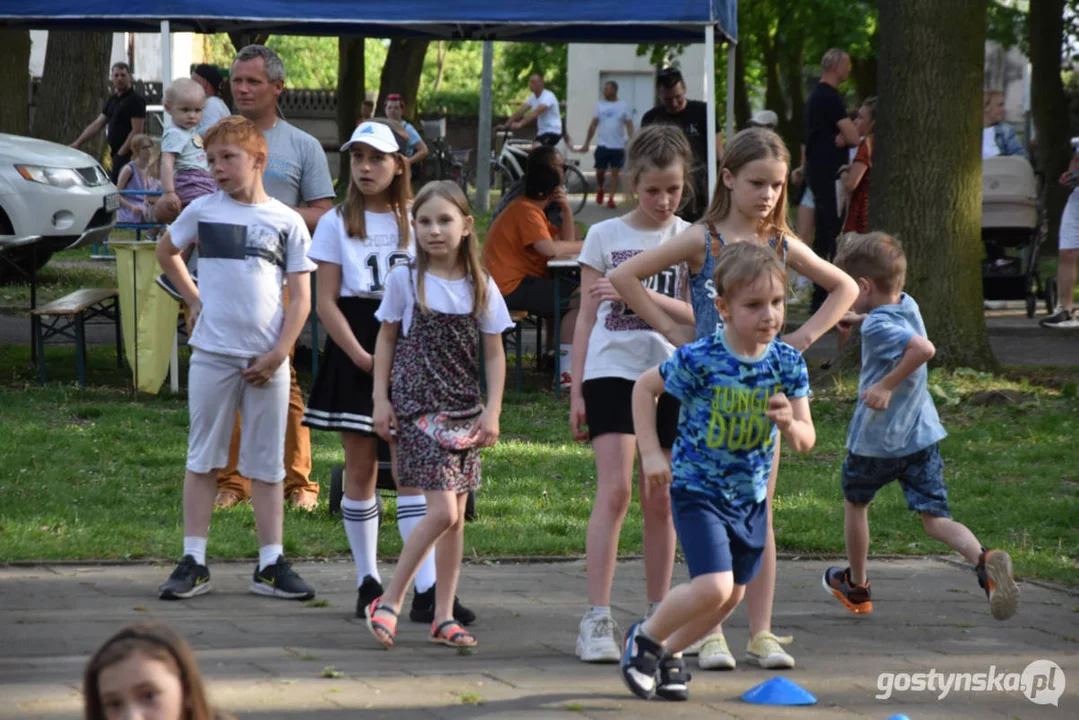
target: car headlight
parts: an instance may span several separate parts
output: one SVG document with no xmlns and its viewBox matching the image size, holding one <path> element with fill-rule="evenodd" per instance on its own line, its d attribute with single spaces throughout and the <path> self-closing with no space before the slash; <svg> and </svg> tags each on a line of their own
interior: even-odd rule
<svg viewBox="0 0 1079 720">
<path fill-rule="evenodd" d="M 83 184 L 83 180 L 76 170 L 69 168 L 59 168 L 42 166 L 22 165 L 16 165 L 16 170 L 27 180 L 60 188 L 68 188 Z"/>
</svg>

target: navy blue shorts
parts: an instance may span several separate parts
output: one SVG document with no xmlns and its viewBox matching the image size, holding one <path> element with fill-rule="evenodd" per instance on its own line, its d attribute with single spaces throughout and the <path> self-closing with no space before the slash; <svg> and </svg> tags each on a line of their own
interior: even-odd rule
<svg viewBox="0 0 1079 720">
<path fill-rule="evenodd" d="M 624 149 L 617 149 L 600 146 L 594 151 L 595 169 L 599 170 L 614 169 L 620 169 L 624 166 L 625 154 Z"/>
<path fill-rule="evenodd" d="M 938 442 L 929 447 L 907 456 L 895 458 L 867 457 L 849 453 L 842 467 L 842 485 L 844 496 L 849 502 L 856 504 L 869 504 L 880 489 L 895 480 L 899 481 L 910 510 L 950 519 L 946 488 L 943 479 L 943 465 Z"/>
<path fill-rule="evenodd" d="M 561 133 L 544 133 L 536 135 L 535 140 L 538 144 L 555 147 L 558 144 L 562 137 Z"/>
<path fill-rule="evenodd" d="M 691 578 L 719 572 L 732 572 L 736 585 L 745 585 L 756 575 L 760 567 L 768 529 L 767 500 L 736 508 L 723 500 L 692 492 L 673 486 L 670 491 L 672 514 L 677 535 L 684 554 Z"/>
</svg>

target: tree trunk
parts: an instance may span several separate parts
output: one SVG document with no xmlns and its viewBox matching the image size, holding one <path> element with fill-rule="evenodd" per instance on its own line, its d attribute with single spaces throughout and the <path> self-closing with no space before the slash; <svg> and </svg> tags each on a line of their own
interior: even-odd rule
<svg viewBox="0 0 1079 720">
<path fill-rule="evenodd" d="M 1063 17 L 1065 0 L 1038 0 L 1030 4 L 1029 29 L 1031 64 L 1031 105 L 1038 141 L 1034 160 L 1039 170 L 1045 173 L 1046 185 L 1046 216 L 1049 223 L 1049 233 L 1046 250 L 1056 248 L 1061 216 L 1069 191 L 1056 181 L 1067 168 L 1071 156 L 1068 100 L 1061 77 L 1061 57 L 1063 37 Z"/>
<path fill-rule="evenodd" d="M 339 37 L 339 55 L 338 80 L 336 93 L 337 101 L 336 112 L 340 143 L 344 144 L 351 136 L 362 113 L 362 105 L 365 98 L 365 60 L 364 51 L 365 39 L 361 37 Z M 350 160 L 349 153 L 340 153 L 338 181 L 343 185 L 347 185 L 350 171 Z"/>
<path fill-rule="evenodd" d="M 803 33 L 796 41 L 792 39 L 786 45 L 786 73 L 789 113 L 789 119 L 781 114 L 777 130 L 791 150 L 793 163 L 799 162 L 799 150 L 804 134 L 804 108 L 805 100 L 804 83 L 802 75 L 804 63 L 804 52 L 805 38 Z"/>
<path fill-rule="evenodd" d="M 71 31 L 50 31 L 48 41 L 41 85 L 39 90 L 31 135 L 66 145 L 74 141 L 85 127 L 101 114 L 109 91 L 107 82 L 113 35 L 107 32 Z M 102 132 L 82 145 L 81 149 L 96 158 L 102 159 L 106 134 Z"/>
<path fill-rule="evenodd" d="M 982 85 L 987 0 L 892 0 L 880 4 L 879 88 L 883 90 L 878 104 L 874 166 L 870 192 L 870 226 L 894 234 L 903 242 L 908 262 L 906 288 L 920 305 L 930 339 L 937 348 L 936 362 L 948 367 L 994 368 L 996 363 L 988 342 L 982 301 L 980 216 L 982 196 L 980 142 L 982 123 Z"/>
<path fill-rule="evenodd" d="M 878 61 L 876 56 L 862 58 L 853 58 L 851 76 L 855 86 L 856 97 L 859 102 L 877 94 Z"/>
<path fill-rule="evenodd" d="M 4 97 L 4 102 L 0 104 L 0 132 L 21 135 L 26 135 L 29 128 L 29 83 L 30 79 L 28 69 L 31 46 L 29 30 L 0 30 L 0 97 Z"/>
<path fill-rule="evenodd" d="M 444 77 L 445 65 L 448 53 L 449 42 L 445 41 L 438 41 L 437 46 L 437 71 L 435 80 L 433 84 L 433 92 L 438 92 Z"/>
<path fill-rule="evenodd" d="M 416 111 L 416 100 L 425 56 L 429 41 L 413 39 L 393 39 L 390 44 L 380 78 L 377 115 L 385 116 L 385 98 L 392 93 L 400 94 L 406 102 L 406 119 L 414 120 Z"/>
<path fill-rule="evenodd" d="M 734 94 L 735 125 L 738 130 L 747 127 L 751 114 L 746 82 L 745 53 L 744 42 L 734 43 L 735 79 Z M 727 143 L 732 138 L 726 138 Z"/>
</svg>

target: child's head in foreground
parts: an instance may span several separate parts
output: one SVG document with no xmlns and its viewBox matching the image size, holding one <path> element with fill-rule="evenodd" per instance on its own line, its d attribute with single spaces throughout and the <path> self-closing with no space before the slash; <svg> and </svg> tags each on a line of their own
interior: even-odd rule
<svg viewBox="0 0 1079 720">
<path fill-rule="evenodd" d="M 257 182 L 261 185 L 261 178 L 267 162 L 268 148 L 265 138 L 252 121 L 241 116 L 235 115 L 221 119 L 206 132 L 203 143 L 211 173 L 218 186 L 227 193 L 232 194 Z"/>
<path fill-rule="evenodd" d="M 849 233 L 841 240 L 834 264 L 855 279 L 859 287 L 859 294 L 854 304 L 854 310 L 862 314 L 880 305 L 896 303 L 904 287 L 907 264 L 901 242 L 886 233 L 878 231 L 864 234 Z"/>
<path fill-rule="evenodd" d="M 185 641 L 175 631 L 163 626 L 140 624 L 123 629 L 103 644 L 91 658 L 85 670 L 83 691 L 86 720 L 111 720 L 135 717 L 145 720 L 210 720 L 215 716 L 208 703 L 202 678 L 193 653 Z"/>
<path fill-rule="evenodd" d="M 729 332 L 745 347 L 768 344 L 779 333 L 784 317 L 787 274 L 783 262 L 771 247 L 752 242 L 737 242 L 724 247 L 717 262 L 713 278 L 717 295 L 716 306 Z"/>
</svg>

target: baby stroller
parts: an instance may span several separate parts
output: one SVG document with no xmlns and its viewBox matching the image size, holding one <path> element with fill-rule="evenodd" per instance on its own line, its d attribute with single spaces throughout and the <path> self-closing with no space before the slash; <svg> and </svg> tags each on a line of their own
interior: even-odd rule
<svg viewBox="0 0 1079 720">
<path fill-rule="evenodd" d="M 1027 316 L 1034 318 L 1038 299 L 1044 299 L 1048 312 L 1052 313 L 1057 299 L 1055 277 L 1043 282 L 1039 274 L 1038 252 L 1047 234 L 1034 171 L 1027 159 L 1017 156 L 1000 156 L 983 159 L 982 238 L 986 251 L 983 263 L 983 292 L 985 300 L 1025 300 Z M 1008 255 L 1008 248 L 1019 249 L 1016 255 Z"/>
</svg>

